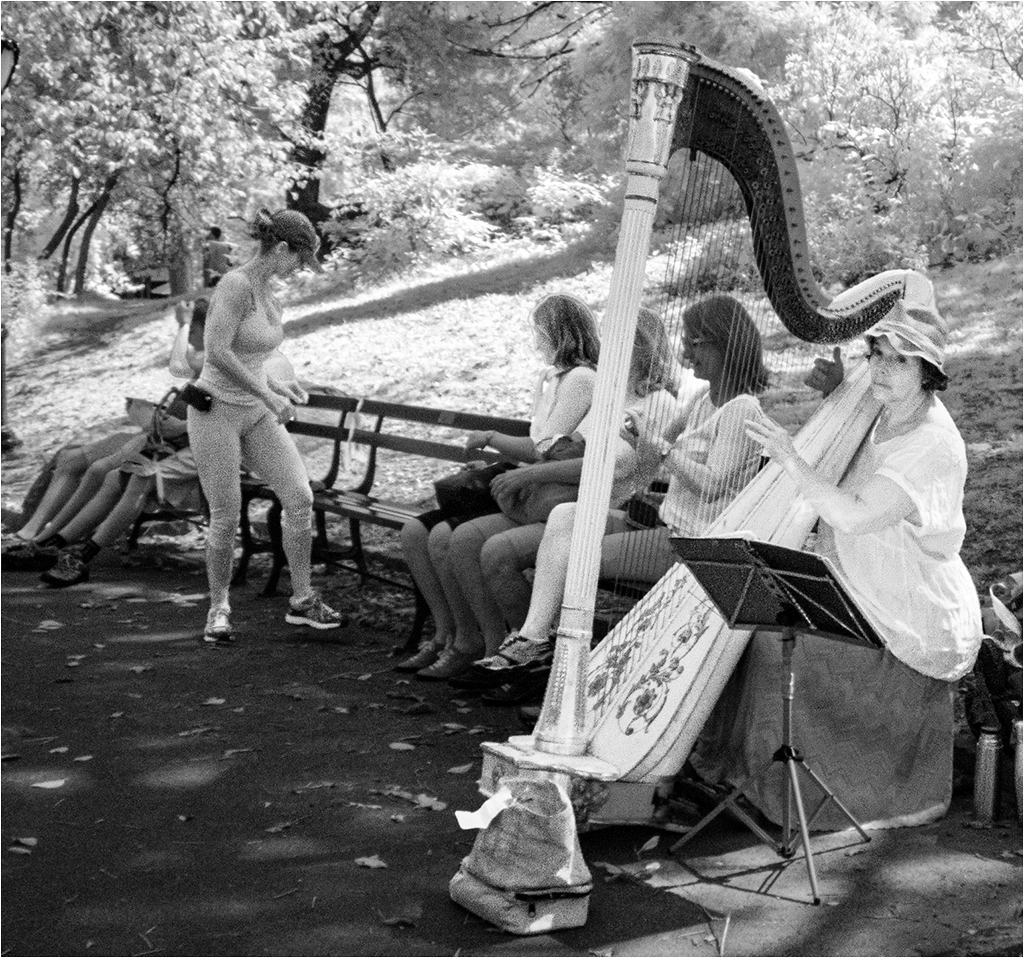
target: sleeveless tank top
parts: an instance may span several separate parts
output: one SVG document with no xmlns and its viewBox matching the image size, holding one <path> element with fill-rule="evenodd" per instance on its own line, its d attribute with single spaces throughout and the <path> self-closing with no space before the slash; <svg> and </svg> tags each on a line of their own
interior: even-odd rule
<svg viewBox="0 0 1024 958">
<path fill-rule="evenodd" d="M 283 341 L 284 335 L 279 319 L 279 312 L 268 303 L 258 304 L 253 294 L 251 305 L 237 331 L 231 348 L 239 361 L 264 388 L 267 383 L 265 363 Z M 219 400 L 232 405 L 253 406 L 262 404 L 262 399 L 243 387 L 213 364 L 207 362 L 196 384 L 204 387 Z"/>
</svg>

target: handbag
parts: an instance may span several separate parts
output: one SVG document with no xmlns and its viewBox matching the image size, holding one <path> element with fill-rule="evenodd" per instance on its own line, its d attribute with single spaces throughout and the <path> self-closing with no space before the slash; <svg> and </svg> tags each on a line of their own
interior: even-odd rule
<svg viewBox="0 0 1024 958">
<path fill-rule="evenodd" d="M 500 462 L 485 466 L 466 467 L 458 472 L 433 481 L 439 511 L 447 518 L 457 518 L 462 519 L 487 515 L 500 511 L 499 506 L 492 495 L 490 489 L 491 481 L 497 476 L 516 467 L 513 463 Z"/>
</svg>

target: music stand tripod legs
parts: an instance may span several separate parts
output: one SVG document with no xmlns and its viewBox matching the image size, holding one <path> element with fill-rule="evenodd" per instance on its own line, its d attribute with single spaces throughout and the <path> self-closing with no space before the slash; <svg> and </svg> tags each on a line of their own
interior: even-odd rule
<svg viewBox="0 0 1024 958">
<path fill-rule="evenodd" d="M 782 742 L 762 769 L 737 785 L 690 831 L 670 848 L 670 853 L 674 853 L 693 838 L 722 813 L 728 810 L 767 846 L 773 848 L 780 857 L 793 858 L 798 840 L 802 844 L 814 905 L 821 903 L 809 831 L 818 814 L 830 803 L 834 803 L 866 843 L 871 839 L 850 812 L 806 762 L 792 741 L 793 709 L 795 682 L 793 656 L 798 630 L 789 628 L 781 636 L 783 661 L 782 696 Z M 786 769 L 783 824 L 781 836 L 775 839 L 737 803 L 749 784 L 762 779 L 777 761 L 783 763 Z M 812 781 L 825 794 L 809 817 L 805 811 L 799 771 Z M 796 828 L 793 822 L 794 806 L 796 813 Z"/>
</svg>

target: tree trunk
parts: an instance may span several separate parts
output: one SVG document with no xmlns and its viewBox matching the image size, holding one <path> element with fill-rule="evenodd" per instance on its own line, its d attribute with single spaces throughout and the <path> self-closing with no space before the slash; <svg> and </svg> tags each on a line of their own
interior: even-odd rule
<svg viewBox="0 0 1024 958">
<path fill-rule="evenodd" d="M 371 30 L 382 7 L 382 2 L 369 2 L 365 7 L 359 20 L 342 39 L 333 40 L 323 33 L 313 41 L 311 77 L 300 122 L 302 128 L 308 139 L 295 145 L 292 151 L 292 159 L 306 171 L 290 185 L 287 191 L 287 207 L 303 213 L 315 224 L 328 218 L 331 209 L 320 201 L 320 174 L 326 155 L 321 143 L 327 120 L 334 86 L 341 75 L 362 76 L 372 67 L 364 61 L 352 59 Z"/>
<path fill-rule="evenodd" d="M 3 257 L 5 273 L 11 273 L 12 238 L 16 219 L 20 211 L 22 197 L 20 164 L 15 166 L 11 180 L 13 197 L 11 206 L 4 220 L 3 233 Z"/>
<path fill-rule="evenodd" d="M 170 260 L 168 265 L 169 275 L 170 293 L 172 297 L 182 296 L 187 298 L 191 296 L 194 281 L 192 257 L 189 242 L 182 236 L 178 234 L 172 247 Z M 176 316 L 179 326 L 184 325 L 190 318 L 189 312 L 184 303 L 178 302 L 175 307 Z"/>
<path fill-rule="evenodd" d="M 105 181 L 100 195 L 93 205 L 91 209 L 79 249 L 75 277 L 74 294 L 79 295 L 84 291 L 85 283 L 85 276 L 92 236 L 107 205 L 118 180 L 120 171 L 115 171 L 109 175 Z"/>
<path fill-rule="evenodd" d="M 38 258 L 42 260 L 49 259 L 60 245 L 66 233 L 71 227 L 80 210 L 78 198 L 81 181 L 80 176 L 73 176 L 66 211 L 62 221 L 50 240 L 40 254 Z"/>
</svg>

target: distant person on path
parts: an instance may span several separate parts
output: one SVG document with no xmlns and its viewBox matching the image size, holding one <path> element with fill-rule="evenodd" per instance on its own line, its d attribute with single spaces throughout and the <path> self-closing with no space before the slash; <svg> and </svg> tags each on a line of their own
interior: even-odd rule
<svg viewBox="0 0 1024 958">
<path fill-rule="evenodd" d="M 311 222 L 298 211 L 284 210 L 273 213 L 262 207 L 255 216 L 251 232 L 261 245 L 255 257 L 225 275 L 211 297 L 205 336 L 205 364 L 196 386 L 210 398 L 188 409 L 188 430 L 211 515 L 206 554 L 211 603 L 204 636 L 209 643 L 232 642 L 229 596 L 236 533 L 241 505 L 240 469 L 243 463 L 266 481 L 282 504 L 283 545 L 290 569 L 293 593 L 285 619 L 289 623 L 321 629 L 337 628 L 342 620 L 311 587 L 312 493 L 303 461 L 284 425 L 295 417 L 294 404 L 305 404 L 307 396 L 294 379 L 283 380 L 269 374 L 265 364 L 283 342 L 282 309 L 270 286 L 274 277 L 287 277 L 303 265 L 321 271 L 316 255 L 319 242 Z"/>
<path fill-rule="evenodd" d="M 210 228 L 203 252 L 203 270 L 204 286 L 208 288 L 216 287 L 222 276 L 232 268 L 231 256 L 233 249 L 231 244 L 223 240 L 221 227 L 214 226 Z"/>
<path fill-rule="evenodd" d="M 951 801 L 955 682 L 971 668 L 981 643 L 982 625 L 978 593 L 959 555 L 965 533 L 963 499 L 967 468 L 965 445 L 949 413 L 936 394 L 949 383 L 944 370 L 945 324 L 931 303 L 901 302 L 866 334 L 872 393 L 883 410 L 839 486 L 823 478 L 797 453 L 786 430 L 765 417 L 750 420 L 747 432 L 785 471 L 821 518 L 815 550 L 833 560 L 847 588 L 885 643 L 885 651 L 813 639 L 798 642 L 794 657 L 798 688 L 794 721 L 800 747 L 829 786 L 862 824 L 878 828 L 925 824 L 942 816 Z M 757 638 L 748 647 L 691 755 L 691 765 L 711 783 L 734 784 L 761 766 L 777 745 L 779 688 L 782 668 L 780 642 Z M 777 766 L 745 791 L 755 806 L 777 824 L 784 817 L 782 767 Z M 849 824 L 837 810 L 828 806 L 815 821 L 816 829 L 843 828 Z M 812 808 L 821 794 L 806 797 Z"/>
</svg>

